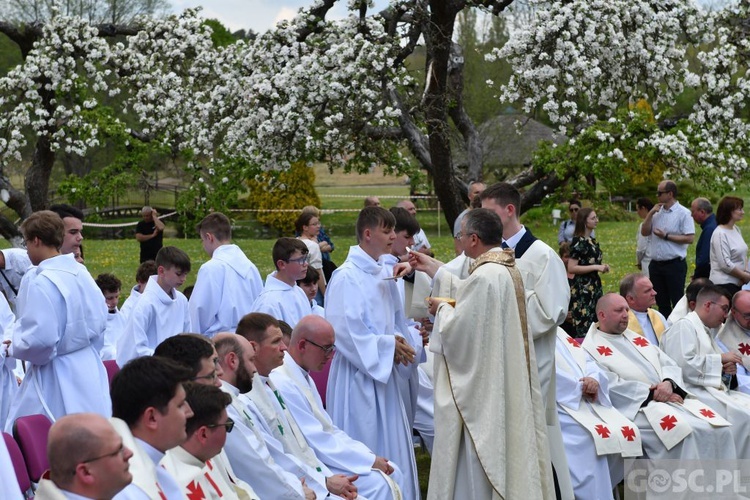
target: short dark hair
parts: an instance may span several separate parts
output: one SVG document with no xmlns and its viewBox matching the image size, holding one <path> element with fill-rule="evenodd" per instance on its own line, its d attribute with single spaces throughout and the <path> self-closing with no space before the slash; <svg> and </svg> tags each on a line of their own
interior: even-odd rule
<svg viewBox="0 0 750 500">
<path fill-rule="evenodd" d="M 308 267 L 304 278 L 296 281 L 298 285 L 301 283 L 308 284 L 317 283 L 319 279 L 318 271 L 313 268 L 309 266 Z"/>
<path fill-rule="evenodd" d="M 155 261 L 157 267 L 163 267 L 166 269 L 175 268 L 181 272 L 189 272 L 191 269 L 191 264 L 189 256 L 182 250 L 174 246 L 164 246 L 158 252 Z"/>
<path fill-rule="evenodd" d="M 207 338 L 201 335 L 192 333 L 183 333 L 163 340 L 154 350 L 154 355 L 173 360 L 186 366 L 191 369 L 192 373 L 191 378 L 196 377 L 201 368 L 201 361 L 212 356 L 214 351 L 213 343 Z"/>
<path fill-rule="evenodd" d="M 215 386 L 189 382 L 184 385 L 186 393 L 186 399 L 193 413 L 192 417 L 187 419 L 186 426 L 187 435 L 191 436 L 196 430 L 205 425 L 210 425 L 217 424 L 222 412 L 232 401 L 232 397 Z"/>
<path fill-rule="evenodd" d="M 642 197 L 637 199 L 636 203 L 636 207 L 638 208 L 643 207 L 650 211 L 653 208 L 654 204 L 649 198 L 645 197 Z"/>
<path fill-rule="evenodd" d="M 137 283 L 144 283 L 148 281 L 150 276 L 156 275 L 158 269 L 155 260 L 147 260 L 140 264 L 137 269 L 135 277 Z"/>
<path fill-rule="evenodd" d="M 304 226 L 309 225 L 311 220 L 314 218 L 319 218 L 318 214 L 311 211 L 303 211 L 298 217 L 295 222 L 295 229 L 298 234 L 301 234 Z"/>
<path fill-rule="evenodd" d="M 697 300 L 697 295 L 705 286 L 709 285 L 713 285 L 709 278 L 701 277 L 693 279 L 686 289 L 685 294 L 688 302 L 693 302 Z"/>
<path fill-rule="evenodd" d="M 391 207 L 389 210 L 393 215 L 395 219 L 395 223 L 394 230 L 397 232 L 406 231 L 408 236 L 412 236 L 416 234 L 420 231 L 420 225 L 416 218 L 405 209 L 401 207 Z"/>
<path fill-rule="evenodd" d="M 279 327 L 279 323 L 277 319 L 270 315 L 264 313 L 254 312 L 245 315 L 240 321 L 236 329 L 236 334 L 240 335 L 249 341 L 253 341 L 259 343 L 265 339 L 267 329 L 272 326 Z"/>
<path fill-rule="evenodd" d="M 129 361 L 113 378 L 110 392 L 112 403 L 112 416 L 124 420 L 131 428 L 136 425 L 143 414 L 148 408 L 153 407 L 163 414 L 166 410 L 170 401 L 175 395 L 180 384 L 189 380 L 191 374 L 189 368 L 172 360 L 153 356 L 143 356 Z"/>
<path fill-rule="evenodd" d="M 100 273 L 95 280 L 96 284 L 103 293 L 108 293 L 117 292 L 121 290 L 122 284 L 120 280 L 113 274 L 109 273 Z"/>
<path fill-rule="evenodd" d="M 665 189 L 665 192 L 669 192 L 673 193 L 673 197 L 677 198 L 678 193 L 677 188 L 677 184 L 670 180 L 666 180 L 664 185 Z"/>
<path fill-rule="evenodd" d="M 25 239 L 30 240 L 37 238 L 46 246 L 55 248 L 59 250 L 62 245 L 64 238 L 64 225 L 61 218 L 52 211 L 44 210 L 33 213 L 21 223 L 20 229 Z"/>
<path fill-rule="evenodd" d="M 740 208 L 744 208 L 744 200 L 741 198 L 733 196 L 725 196 L 719 201 L 716 214 L 716 220 L 718 224 L 726 224 L 730 222 L 733 211 Z"/>
<path fill-rule="evenodd" d="M 196 231 L 198 234 L 205 233 L 210 233 L 217 239 L 221 241 L 226 241 L 230 240 L 232 236 L 231 221 L 227 216 L 219 212 L 213 212 L 204 217 L 196 226 Z"/>
<path fill-rule="evenodd" d="M 287 336 L 291 336 L 293 329 L 288 323 L 282 320 L 279 320 L 278 323 L 283 335 Z"/>
<path fill-rule="evenodd" d="M 278 270 L 278 261 L 288 261 L 295 252 L 295 251 L 299 251 L 303 256 L 308 254 L 309 250 L 305 243 L 299 239 L 295 238 L 283 237 L 277 240 L 274 245 L 272 251 L 272 256 L 274 265 Z"/>
<path fill-rule="evenodd" d="M 501 182 L 491 185 L 480 194 L 481 200 L 491 199 L 497 204 L 504 207 L 512 204 L 516 209 L 516 213 L 520 216 L 521 195 L 517 188 L 506 182 Z"/>
<path fill-rule="evenodd" d="M 573 235 L 581 237 L 585 235 L 586 223 L 587 219 L 594 210 L 594 209 L 590 207 L 580 208 L 577 214 L 575 224 L 574 231 Z"/>
<path fill-rule="evenodd" d="M 356 224 L 356 229 L 357 239 L 361 240 L 365 230 L 368 229 L 373 229 L 382 227 L 388 229 L 394 228 L 396 223 L 395 218 L 391 212 L 380 206 L 369 206 L 362 209 L 359 213 Z"/>
<path fill-rule="evenodd" d="M 579 208 L 582 207 L 580 200 L 574 199 L 570 199 L 568 202 L 569 207 L 572 205 L 577 205 Z"/>
<path fill-rule="evenodd" d="M 699 291 L 696 297 L 696 305 L 702 304 L 708 301 L 714 301 L 721 297 L 726 297 L 731 304 L 732 297 L 729 291 L 719 286 L 712 284 L 707 284 Z"/>
<path fill-rule="evenodd" d="M 484 245 L 493 246 L 499 246 L 502 242 L 502 223 L 498 215 L 491 210 L 478 208 L 471 210 L 464 216 L 463 223 L 466 234 L 476 234 L 479 239 Z"/>
<path fill-rule="evenodd" d="M 49 210 L 56 213 L 61 219 L 72 217 L 83 221 L 84 217 L 83 212 L 79 209 L 75 207 L 68 204 L 55 204 L 50 206 Z"/>
</svg>

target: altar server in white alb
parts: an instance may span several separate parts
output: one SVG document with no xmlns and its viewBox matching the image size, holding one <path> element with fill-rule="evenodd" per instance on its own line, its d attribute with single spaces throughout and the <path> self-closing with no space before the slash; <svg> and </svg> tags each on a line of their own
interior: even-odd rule
<svg viewBox="0 0 750 500">
<path fill-rule="evenodd" d="M 108 381 L 105 369 L 94 346 L 103 334 L 106 326 L 106 306 L 95 282 L 84 266 L 76 262 L 73 255 L 60 255 L 59 248 L 63 240 L 63 222 L 57 214 L 49 211 L 40 211 L 31 215 L 21 226 L 30 259 L 36 268 L 26 273 L 18 297 L 18 318 L 14 327 L 7 355 L 28 362 L 28 370 L 16 398 L 10 408 L 6 429 L 10 429 L 15 419 L 24 415 L 43 414 L 54 420 L 69 413 L 92 412 L 107 416 L 111 414 L 108 392 Z"/>
<path fill-rule="evenodd" d="M 135 277 L 136 283 L 131 289 L 130 293 L 120 309 L 120 312 L 127 321 L 131 312 L 144 292 L 149 280 L 151 276 L 157 275 L 157 268 L 154 260 L 149 260 L 141 263 L 137 268 Z"/>
<path fill-rule="evenodd" d="M 599 321 L 591 325 L 582 346 L 608 374 L 610 400 L 619 411 L 639 427 L 645 459 L 678 459 L 689 460 L 732 459 L 737 457 L 732 428 L 715 407 L 707 405 L 688 392 L 680 369 L 674 361 L 644 337 L 628 329 L 628 307 L 624 297 L 609 292 L 597 302 L 597 317 Z"/>
<path fill-rule="evenodd" d="M 194 331 L 212 337 L 219 332 L 234 332 L 241 317 L 250 312 L 253 302 L 261 292 L 263 284 L 257 268 L 237 245 L 231 243 L 232 236 L 230 219 L 225 215 L 216 211 L 208 215 L 195 227 L 200 236 L 203 247 L 211 259 L 200 267 L 189 303 L 191 322 Z"/>
<path fill-rule="evenodd" d="M 286 406 L 318 458 L 334 473 L 359 476 L 355 482 L 360 496 L 375 500 L 400 499 L 399 484 L 404 478 L 398 468 L 384 457 L 379 457 L 362 443 L 353 439 L 334 425 L 325 410 L 315 385 L 309 375 L 309 371 L 319 371 L 335 351 L 335 334 L 331 325 L 325 319 L 315 315 L 310 315 L 303 318 L 293 330 L 290 345 L 282 365 L 271 372 L 270 378 L 281 395 Z"/>
<path fill-rule="evenodd" d="M 302 317 L 311 313 L 311 304 L 305 293 L 297 284 L 297 280 L 303 279 L 306 275 L 309 264 L 307 260 L 308 248 L 302 240 L 291 238 L 278 238 L 272 250 L 272 256 L 276 270 L 266 278 L 266 282 L 263 290 L 251 307 L 251 312 L 260 312 L 268 314 L 279 320 L 284 321 L 293 328 Z"/>
<path fill-rule="evenodd" d="M 259 498 L 248 484 L 234 476 L 233 471 L 227 469 L 220 457 L 227 436 L 234 429 L 234 421 L 228 416 L 226 408 L 231 402 L 231 396 L 215 386 L 199 383 L 189 383 L 185 385 L 187 401 L 193 413 L 186 423 L 187 440 L 179 446 L 168 450 L 160 464 L 174 477 L 188 499 L 217 500 L 255 500 Z"/>
<path fill-rule="evenodd" d="M 623 458 L 634 458 L 642 455 L 640 431 L 637 426 L 614 408 L 609 398 L 607 375 L 580 345 L 562 329 L 558 328 L 556 350 L 556 382 L 558 413 L 570 469 L 570 474 L 576 498 L 605 500 L 613 498 L 613 489 L 623 478 Z"/>
<path fill-rule="evenodd" d="M 403 491 L 404 498 L 417 498 L 419 494 L 416 466 L 412 442 L 412 430 L 409 425 L 397 378 L 411 376 L 411 367 L 420 346 L 409 345 L 410 335 L 396 285 L 387 273 L 381 257 L 388 254 L 395 238 L 393 214 L 381 207 L 366 207 L 359 214 L 356 227 L 359 244 L 350 248 L 346 261 L 334 272 L 327 289 L 325 317 L 333 326 L 337 336 L 336 345 L 338 352 L 332 363 L 327 390 L 327 409 L 335 425 L 380 456 L 386 457 L 398 465 L 405 477 Z"/>
<path fill-rule="evenodd" d="M 573 493 L 568 474 L 568 465 L 557 415 L 555 399 L 555 348 L 557 327 L 562 324 L 568 313 L 570 290 L 565 267 L 557 252 L 533 235 L 530 230 L 520 223 L 521 196 L 519 191 L 509 183 L 496 183 L 480 194 L 482 206 L 495 212 L 502 221 L 502 241 L 505 247 L 513 249 L 517 267 L 522 277 L 525 290 L 528 328 L 533 337 L 542 395 L 546 411 L 547 431 L 554 470 L 563 498 L 572 498 Z"/>
<path fill-rule="evenodd" d="M 157 275 L 149 278 L 148 285 L 130 314 L 126 327 L 117 346 L 117 364 L 122 366 L 133 358 L 152 354 L 156 346 L 165 339 L 180 333 L 192 331 L 187 298 L 177 289 L 183 285 L 191 266 L 190 259 L 185 252 L 175 246 L 167 246 L 160 249 L 156 257 Z"/>
<path fill-rule="evenodd" d="M 4 429 L 10 406 L 18 391 L 18 382 L 14 371 L 19 363 L 15 358 L 9 357 L 6 349 L 3 346 L 0 350 L 0 429 Z M 0 297 L 0 328 L 2 341 L 11 341 L 11 338 L 15 317 L 4 297 Z"/>
<path fill-rule="evenodd" d="M 737 389 L 744 393 L 750 394 L 750 291 L 742 290 L 733 295 L 731 313 L 726 321 L 719 331 L 717 338 L 717 343 L 722 350 L 735 352 L 741 356 L 742 363 L 737 365 L 737 379 L 738 385 Z"/>
<path fill-rule="evenodd" d="M 717 413 L 731 422 L 737 450 L 738 458 L 750 458 L 750 396 L 735 390 L 737 386 L 737 365 L 743 362 L 738 352 L 722 352 L 715 339 L 717 329 L 723 324 L 730 307 L 729 293 L 717 285 L 707 285 L 698 293 L 695 310 L 679 320 L 664 333 L 660 342 L 661 349 L 681 367 L 687 390 L 696 395 L 700 400 L 716 409 Z"/>
<path fill-rule="evenodd" d="M 116 349 L 118 341 L 124 330 L 126 322 L 126 319 L 119 309 L 118 304 L 122 285 L 120 280 L 115 275 L 108 273 L 103 273 L 98 275 L 95 281 L 102 293 L 108 310 L 107 319 L 107 326 L 104 334 L 98 347 L 102 360 L 111 360 L 116 359 Z"/>
</svg>

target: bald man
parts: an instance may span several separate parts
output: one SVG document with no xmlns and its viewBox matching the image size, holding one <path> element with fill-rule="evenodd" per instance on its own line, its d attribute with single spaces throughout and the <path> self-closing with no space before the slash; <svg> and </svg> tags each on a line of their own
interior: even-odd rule
<svg viewBox="0 0 750 500">
<path fill-rule="evenodd" d="M 738 390 L 750 395 L 750 291 L 742 290 L 733 295 L 731 312 L 727 320 L 721 328 L 717 336 L 717 343 L 724 352 L 731 351 L 740 355 L 742 362 L 737 365 L 737 372 Z"/>
<path fill-rule="evenodd" d="M 50 430 L 47 453 L 50 467 L 49 478 L 41 480 L 35 498 L 43 500 L 51 500 L 71 498 L 98 499 L 111 499 L 133 480 L 129 468 L 129 461 L 133 454 L 131 450 L 123 445 L 123 441 L 110 422 L 98 414 L 88 413 L 66 415 L 57 420 Z"/>
<path fill-rule="evenodd" d="M 423 229 L 421 227 L 418 232 L 413 235 L 414 242 L 412 248 L 414 250 L 428 255 L 434 258 L 434 254 L 431 250 L 431 246 Z M 402 200 L 397 203 L 397 207 L 405 208 L 412 216 L 416 217 L 417 209 L 414 203 L 409 200 Z"/>
<path fill-rule="evenodd" d="M 289 346 L 282 365 L 271 372 L 270 377 L 315 454 L 332 472 L 346 475 L 358 474 L 359 478 L 356 482 L 360 495 L 373 500 L 399 498 L 396 492 L 401 488 L 395 485 L 403 479 L 401 472 L 384 457 L 379 457 L 364 444 L 352 438 L 334 425 L 323 406 L 315 385 L 309 376 L 309 371 L 320 371 L 335 352 L 335 334 L 332 325 L 321 316 L 309 315 L 302 318 L 293 329 Z"/>
</svg>

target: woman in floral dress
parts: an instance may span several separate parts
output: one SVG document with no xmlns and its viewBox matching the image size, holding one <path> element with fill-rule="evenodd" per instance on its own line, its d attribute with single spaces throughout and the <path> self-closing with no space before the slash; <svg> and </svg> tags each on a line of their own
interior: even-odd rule
<svg viewBox="0 0 750 500">
<path fill-rule="evenodd" d="M 598 218 L 592 208 L 588 207 L 579 210 L 577 216 L 573 239 L 571 245 L 570 256 L 567 267 L 569 273 L 574 275 L 571 290 L 572 315 L 577 337 L 584 337 L 592 323 L 596 322 L 596 303 L 602 295 L 602 287 L 599 273 L 609 272 L 609 266 L 602 263 L 602 252 L 596 239 L 592 238 L 591 234 L 598 224 Z"/>
</svg>

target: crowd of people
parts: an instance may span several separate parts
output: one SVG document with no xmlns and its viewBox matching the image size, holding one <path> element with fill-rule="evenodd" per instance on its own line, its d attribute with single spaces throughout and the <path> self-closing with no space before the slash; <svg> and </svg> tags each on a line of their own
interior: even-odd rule
<svg viewBox="0 0 750 500">
<path fill-rule="evenodd" d="M 678 203 L 675 183 L 663 181 L 658 188 L 659 203 L 638 200 L 642 222 L 638 261 L 644 272 L 624 276 L 618 293 L 603 294 L 599 274 L 610 271 L 595 236 L 597 212 L 571 201 L 571 220 L 561 225 L 558 253 L 520 223 L 520 192 L 508 183 L 469 185 L 470 204 L 455 227 L 456 258 L 444 264 L 434 258 L 409 199 L 385 210 L 377 199 L 367 199 L 356 221 L 357 243 L 328 278 L 321 257 L 334 247 L 321 237 L 320 210 L 306 207 L 296 223 L 297 237 L 280 237 L 271 249 L 275 270 L 265 278 L 232 239 L 231 221 L 221 213 L 208 214 L 196 227 L 209 260 L 201 266 L 189 297 L 179 291 L 192 267 L 187 254 L 175 246 L 161 246 L 162 227 L 151 207 L 145 207 L 141 243 L 159 239 L 155 259 L 141 262 L 129 298 L 118 308 L 121 280 L 107 273 L 94 279 L 74 256 L 81 245 L 82 213 L 66 205 L 32 214 L 20 225 L 27 249 L 0 251 L 1 285 L 8 301 L 0 301 L 4 330 L 0 382 L 0 421 L 9 433 L 18 417 L 42 413 L 54 422 L 47 438 L 49 470 L 36 488 L 36 498 L 192 499 L 196 498 L 291 499 L 333 498 L 418 499 L 420 494 L 413 442 L 416 434 L 432 456 L 428 499 L 537 498 L 614 499 L 613 489 L 624 477 L 624 458 L 700 460 L 750 458 L 750 292 L 739 289 L 748 282 L 747 249 L 735 225 L 742 217 L 742 199 L 727 196 L 719 202 L 713 234 L 706 234 L 713 211 L 709 200 L 696 199 L 689 210 Z M 683 292 L 686 248 L 694 238 L 693 219 L 703 226 L 697 258 L 709 265 Z M 22 498 L 0 443 L 0 490 L 4 499 Z M 322 370 L 328 370 L 327 390 L 321 392 L 313 377 Z M 115 361 L 120 370 L 109 383 L 103 362 Z M 572 337 L 559 326 L 570 320 Z"/>
</svg>

